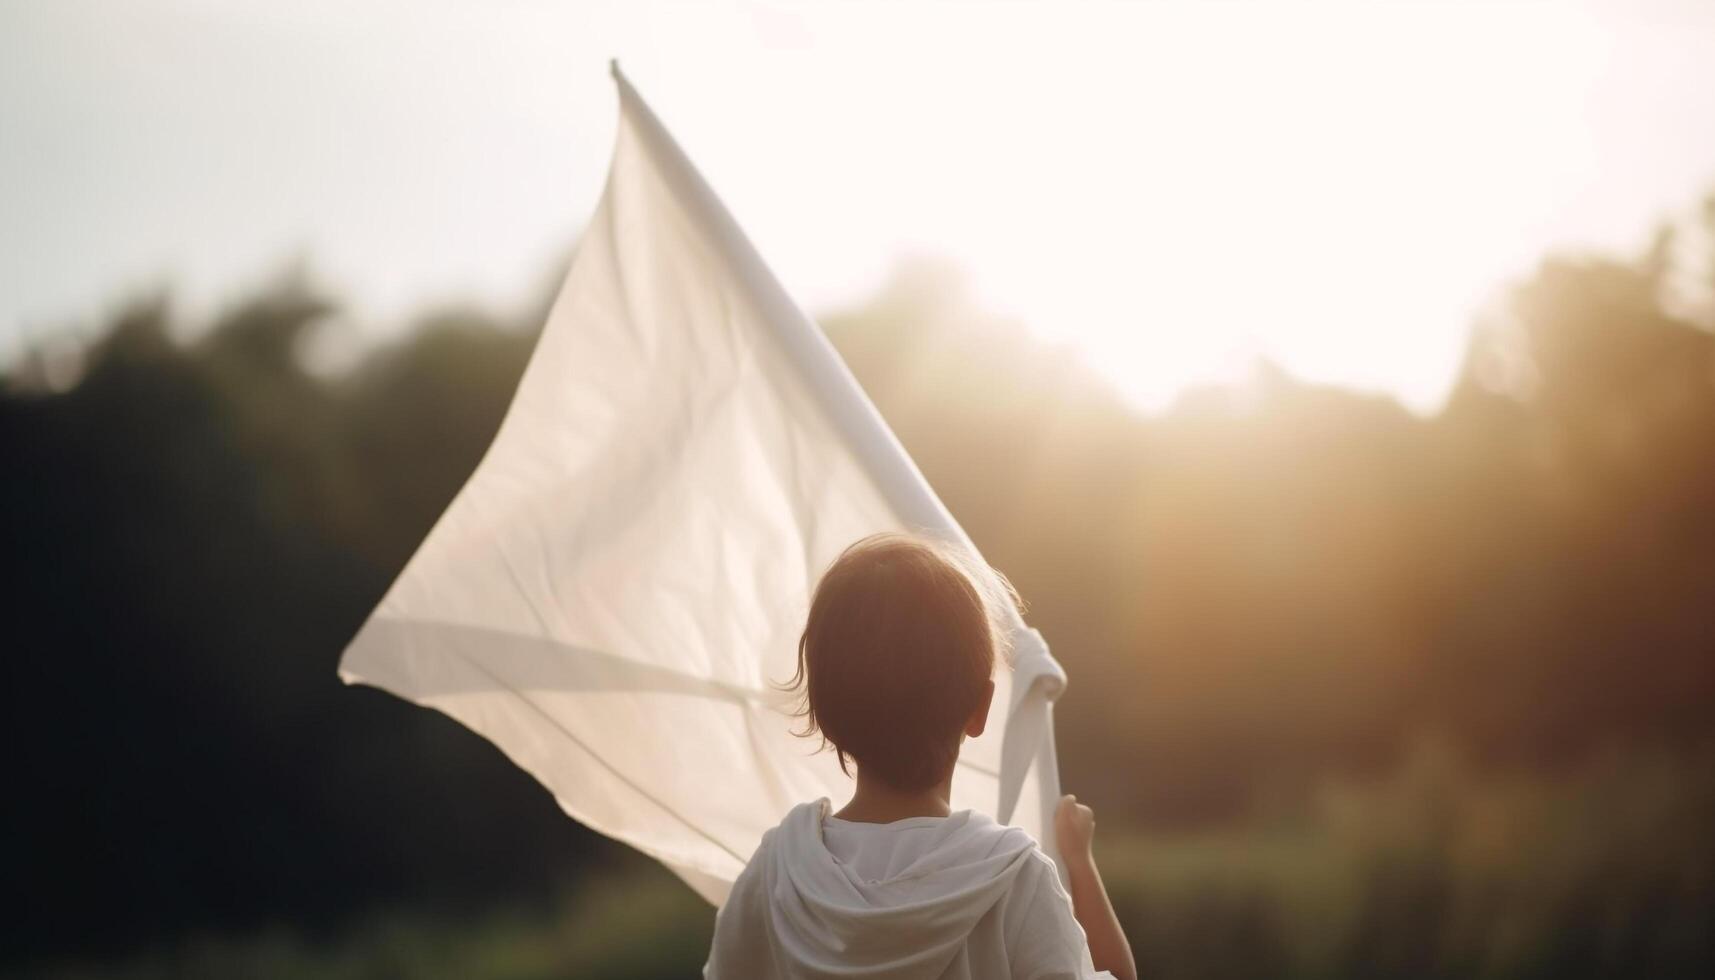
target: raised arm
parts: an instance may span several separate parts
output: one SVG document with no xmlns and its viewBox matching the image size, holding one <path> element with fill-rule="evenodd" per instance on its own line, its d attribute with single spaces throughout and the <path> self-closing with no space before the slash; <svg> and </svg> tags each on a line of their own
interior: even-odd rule
<svg viewBox="0 0 1715 980">
<path fill-rule="evenodd" d="M 1119 980 L 1137 980 L 1136 965 L 1128 942 L 1114 912 L 1094 860 L 1092 847 L 1095 822 L 1091 808 L 1076 802 L 1075 795 L 1066 795 L 1061 799 L 1056 812 L 1056 833 L 1061 855 L 1067 866 L 1074 915 L 1086 934 L 1093 964 L 1099 970 L 1106 970 Z"/>
</svg>

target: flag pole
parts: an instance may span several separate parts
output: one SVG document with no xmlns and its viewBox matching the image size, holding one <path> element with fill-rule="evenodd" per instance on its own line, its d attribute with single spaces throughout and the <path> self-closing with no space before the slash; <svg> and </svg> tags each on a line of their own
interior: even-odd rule
<svg viewBox="0 0 1715 980">
<path fill-rule="evenodd" d="M 620 68 L 616 58 L 610 60 L 610 72 L 620 92 L 623 113 L 629 112 L 652 156 L 663 163 L 661 175 L 685 207 L 724 247 L 761 319 L 808 381 L 808 387 L 850 449 L 867 464 L 881 494 L 907 524 L 981 554 L 932 489 L 822 330 L 785 291 L 734 218 Z M 1065 688 L 1066 676 L 1039 633 L 1025 624 L 1017 609 L 1008 604 L 1005 613 L 1014 641 L 1014 689 L 1007 733 L 1002 742 L 1001 783 L 996 818 L 1009 822 L 1016 807 L 1023 779 L 1035 759 L 1045 818 L 1043 836 L 1051 839 L 1059 786 L 1053 739 L 1051 706 Z M 1050 839 L 1043 846 L 1057 852 Z"/>
</svg>

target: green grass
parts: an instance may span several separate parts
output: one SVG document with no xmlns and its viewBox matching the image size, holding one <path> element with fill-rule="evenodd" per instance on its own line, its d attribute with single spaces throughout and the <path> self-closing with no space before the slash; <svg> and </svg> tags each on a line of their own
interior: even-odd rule
<svg viewBox="0 0 1715 980">
<path fill-rule="evenodd" d="M 1099 845 L 1104 873 L 1145 975 L 1161 978 L 1274 977 L 1420 977 L 1429 978 L 1705 977 L 1715 975 L 1715 779 L 1707 753 L 1690 760 L 1661 756 L 1612 756 L 1558 777 L 1535 775 L 1477 778 L 1432 746 L 1391 777 L 1368 785 L 1332 785 L 1249 826 L 1195 835 L 1136 835 Z"/>
<path fill-rule="evenodd" d="M 471 921 L 419 914 L 388 915 L 359 924 L 331 941 L 314 942 L 283 925 L 247 935 L 191 937 L 114 963 L 47 963 L 15 974 L 45 980 L 227 980 L 234 977 L 261 980 L 407 978 L 426 980 L 527 980 L 580 977 L 638 980 L 699 975 L 713 926 L 713 910 L 670 874 L 639 859 L 625 870 L 589 878 L 567 892 L 551 911 L 518 909 L 497 911 Z"/>
<path fill-rule="evenodd" d="M 1145 976 L 1162 980 L 1269 978 L 1666 978 L 1715 976 L 1715 753 L 1613 755 L 1561 775 L 1475 776 L 1448 753 L 1429 745 L 1388 778 L 1366 783 L 1335 783 L 1275 805 L 1246 824 L 1189 834 L 1116 833 L 1105 820 L 1097 855 Z M 98 980 L 173 978 L 607 978 L 634 980 L 698 976 L 712 929 L 712 911 L 666 871 L 635 857 L 568 890 L 551 910 L 501 910 L 471 921 L 402 914 L 359 923 L 334 939 L 312 942 L 284 926 L 244 936 L 192 937 L 115 962 L 51 964 L 17 975 Z"/>
</svg>

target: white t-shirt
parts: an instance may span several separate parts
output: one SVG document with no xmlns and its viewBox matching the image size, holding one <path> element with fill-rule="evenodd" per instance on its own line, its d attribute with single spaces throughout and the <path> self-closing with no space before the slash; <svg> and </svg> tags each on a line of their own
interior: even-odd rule
<svg viewBox="0 0 1715 980">
<path fill-rule="evenodd" d="M 1085 937 L 1052 862 L 1027 833 L 966 809 L 945 817 L 917 817 L 885 824 L 860 823 L 831 817 L 826 799 L 798 806 L 763 839 L 719 914 L 705 978 L 920 978 L 924 980 L 1087 980 L 1110 975 L 1094 971 Z"/>
</svg>

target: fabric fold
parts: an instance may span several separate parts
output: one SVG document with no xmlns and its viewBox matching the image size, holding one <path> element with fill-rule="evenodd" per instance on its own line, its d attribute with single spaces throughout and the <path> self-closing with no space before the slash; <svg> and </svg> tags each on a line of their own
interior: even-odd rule
<svg viewBox="0 0 1715 980">
<path fill-rule="evenodd" d="M 975 550 L 816 325 L 792 302 L 722 203 L 616 66 L 620 121 L 607 183 L 492 446 L 346 650 L 339 674 L 444 712 L 483 735 L 544 784 L 569 815 L 660 860 L 717 906 L 765 832 L 797 803 L 850 792 L 834 758 L 799 736 L 779 684 L 793 675 L 797 639 L 815 580 L 846 544 L 878 531 L 912 531 Z M 954 786 L 955 805 L 992 814 L 1042 837 L 1057 790 L 1050 707 L 1066 679 L 1043 642 L 1013 613 L 1016 661 L 995 678 L 1005 721 L 966 745 Z"/>
</svg>

